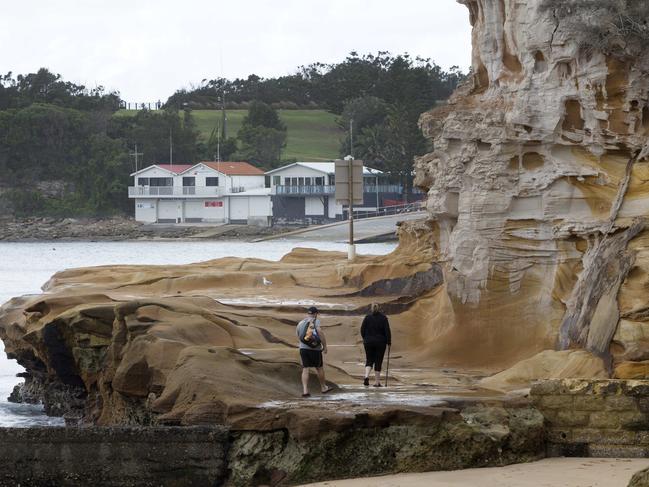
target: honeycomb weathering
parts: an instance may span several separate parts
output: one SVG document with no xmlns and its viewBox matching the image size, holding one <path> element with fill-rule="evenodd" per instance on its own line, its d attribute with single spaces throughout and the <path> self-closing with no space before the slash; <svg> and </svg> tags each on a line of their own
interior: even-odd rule
<svg viewBox="0 0 649 487">
<path fill-rule="evenodd" d="M 422 131 L 433 140 L 435 151 L 416 160 L 417 184 L 428 191 L 427 209 L 440 230 L 437 243 L 445 269 L 446 297 L 450 302 L 447 321 L 455 324 L 438 338 L 436 356 L 442 361 L 466 356 L 471 342 L 481 350 L 468 360 L 483 364 L 512 364 L 547 349 L 584 348 L 602 358 L 611 371 L 627 359 L 649 359 L 644 340 L 648 325 L 649 247 L 644 222 L 649 210 L 649 164 L 646 157 L 649 79 L 649 49 L 635 58 L 621 48 L 605 53 L 583 48 L 573 23 L 551 8 L 541 8 L 548 0 L 458 0 L 468 7 L 473 30 L 472 78 L 454 94 L 448 106 L 421 115 Z"/>
</svg>

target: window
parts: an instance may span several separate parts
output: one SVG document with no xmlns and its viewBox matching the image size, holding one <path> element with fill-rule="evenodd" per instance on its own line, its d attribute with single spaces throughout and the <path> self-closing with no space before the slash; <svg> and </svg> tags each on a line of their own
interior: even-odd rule
<svg viewBox="0 0 649 487">
<path fill-rule="evenodd" d="M 281 176 L 273 176 L 273 185 L 281 185 Z"/>
<path fill-rule="evenodd" d="M 287 186 L 291 185 L 291 178 L 289 177 L 285 177 L 285 185 Z"/>
<path fill-rule="evenodd" d="M 296 186 L 298 186 L 298 178 L 296 177 L 292 177 L 291 180 L 291 185 Z"/>
<path fill-rule="evenodd" d="M 149 184 L 149 178 L 138 178 L 138 185 L 141 186 L 148 186 Z"/>
<path fill-rule="evenodd" d="M 304 180 L 304 184 L 307 186 L 311 186 L 311 179 L 313 179 L 309 177 L 305 177 Z"/>
<path fill-rule="evenodd" d="M 324 184 L 324 177 L 316 177 L 315 180 L 315 185 L 318 186 L 323 186 Z"/>
<path fill-rule="evenodd" d="M 195 186 L 195 177 L 183 177 L 183 187 L 191 187 Z"/>
<path fill-rule="evenodd" d="M 150 186 L 173 186 L 173 178 L 155 177 L 157 178 L 149 178 L 149 182 Z"/>
<path fill-rule="evenodd" d="M 271 180 L 270 176 L 265 176 L 265 188 L 270 188 L 271 186 Z"/>
<path fill-rule="evenodd" d="M 304 186 L 304 177 L 299 177 L 298 180 L 298 185 L 300 186 Z"/>
<path fill-rule="evenodd" d="M 329 178 L 329 184 L 333 186 L 335 185 L 335 177 L 334 175 L 330 175 Z"/>
<path fill-rule="evenodd" d="M 215 186 L 219 186 L 219 178 L 217 177 L 206 177 L 206 186 L 211 187 Z"/>
</svg>

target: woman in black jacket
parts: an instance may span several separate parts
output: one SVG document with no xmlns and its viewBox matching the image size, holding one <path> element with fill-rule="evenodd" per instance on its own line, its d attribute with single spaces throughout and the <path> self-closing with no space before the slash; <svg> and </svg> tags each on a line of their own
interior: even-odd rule
<svg viewBox="0 0 649 487">
<path fill-rule="evenodd" d="M 371 306 L 371 313 L 364 317 L 361 327 L 361 333 L 366 355 L 364 385 L 369 387 L 369 376 L 373 366 L 375 373 L 375 380 L 374 387 L 381 387 L 380 378 L 381 369 L 386 346 L 391 346 L 391 335 L 389 323 L 387 317 L 381 312 L 378 304 L 374 303 Z"/>
</svg>

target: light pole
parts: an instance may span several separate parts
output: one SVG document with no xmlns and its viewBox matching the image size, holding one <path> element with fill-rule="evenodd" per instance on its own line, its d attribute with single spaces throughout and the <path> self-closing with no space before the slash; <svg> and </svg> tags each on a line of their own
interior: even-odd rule
<svg viewBox="0 0 649 487">
<path fill-rule="evenodd" d="M 349 182 L 348 185 L 349 189 L 348 191 L 348 195 L 349 223 L 349 233 L 348 256 L 348 261 L 354 261 L 356 253 L 355 250 L 354 238 L 353 225 L 353 196 L 354 198 L 353 189 L 353 163 L 354 159 L 352 155 L 350 155 L 345 157 L 345 159 L 348 163 L 348 178 Z"/>
</svg>

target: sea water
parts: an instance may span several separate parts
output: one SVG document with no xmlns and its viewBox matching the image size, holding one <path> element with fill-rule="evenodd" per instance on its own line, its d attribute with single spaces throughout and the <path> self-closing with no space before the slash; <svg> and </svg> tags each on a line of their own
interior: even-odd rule
<svg viewBox="0 0 649 487">
<path fill-rule="evenodd" d="M 290 240 L 275 240 L 255 243 L 238 241 L 175 241 L 76 242 L 46 242 L 12 243 L 0 242 L 0 304 L 15 296 L 40 293 L 42 285 L 56 272 L 72 268 L 102 265 L 131 264 L 163 265 L 184 264 L 229 256 L 257 258 L 276 261 L 296 247 L 307 247 L 327 251 L 348 251 L 345 243 Z M 14 386 L 22 381 L 16 374 L 25 370 L 13 360 L 7 359 L 0 341 L 0 421 L 0 427 L 25 427 L 41 425 L 59 426 L 63 424 L 62 419 L 48 417 L 43 412 L 42 406 L 10 403 L 6 400 Z M 357 254 L 384 255 L 395 249 L 396 243 L 379 243 L 375 244 L 357 244 Z"/>
</svg>

